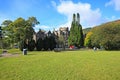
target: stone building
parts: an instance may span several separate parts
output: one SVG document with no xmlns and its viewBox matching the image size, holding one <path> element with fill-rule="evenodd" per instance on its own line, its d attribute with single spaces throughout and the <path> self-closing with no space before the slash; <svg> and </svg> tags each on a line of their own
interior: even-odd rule
<svg viewBox="0 0 120 80">
<path fill-rule="evenodd" d="M 47 35 L 46 35 L 45 31 L 40 29 L 36 34 L 36 40 L 38 40 L 40 38 L 44 39 Z"/>
<path fill-rule="evenodd" d="M 40 38 L 44 39 L 45 37 L 54 36 L 57 43 L 60 45 L 59 43 L 59 39 L 60 39 L 62 35 L 63 39 L 64 45 L 66 47 L 68 47 L 68 42 L 69 32 L 69 28 L 67 27 L 60 27 L 59 30 L 54 30 L 53 33 L 50 31 L 46 32 L 46 31 L 40 29 L 37 33 L 34 33 L 33 38 L 36 42 L 39 38 Z"/>
<path fill-rule="evenodd" d="M 56 37 L 57 36 L 57 40 L 59 40 L 59 38 L 61 38 L 62 36 L 63 40 L 62 40 L 65 47 L 68 47 L 68 37 L 69 37 L 69 33 L 71 33 L 69 32 L 69 28 L 68 27 L 60 27 L 59 30 L 56 31 L 55 30 L 53 31 Z M 59 42 L 58 42 L 59 43 Z M 60 45 L 60 44 L 59 45 Z"/>
</svg>

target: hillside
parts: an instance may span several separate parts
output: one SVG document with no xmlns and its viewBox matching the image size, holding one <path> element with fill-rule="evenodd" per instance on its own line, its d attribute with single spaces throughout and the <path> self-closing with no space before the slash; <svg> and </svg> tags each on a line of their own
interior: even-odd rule
<svg viewBox="0 0 120 80">
<path fill-rule="evenodd" d="M 90 47 L 94 46 L 101 47 L 101 45 L 104 49 L 109 50 L 120 50 L 120 20 L 115 20 L 117 21 L 113 21 L 102 24 L 94 27 L 90 30 L 86 36 L 85 43 L 86 46 Z"/>
<path fill-rule="evenodd" d="M 83 30 L 83 34 L 87 34 L 92 28 L 86 28 L 84 29 Z"/>
<path fill-rule="evenodd" d="M 104 23 L 100 25 L 94 27 L 108 26 L 115 26 L 120 25 L 120 20 L 114 20 L 116 21 L 112 21 Z"/>
</svg>

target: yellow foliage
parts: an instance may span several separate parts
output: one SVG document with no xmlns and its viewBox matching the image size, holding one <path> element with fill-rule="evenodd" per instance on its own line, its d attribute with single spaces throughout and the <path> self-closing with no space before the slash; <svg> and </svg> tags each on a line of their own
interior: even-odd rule
<svg viewBox="0 0 120 80">
<path fill-rule="evenodd" d="M 85 39 L 85 46 L 90 46 L 91 42 L 90 43 L 90 38 L 93 33 L 94 32 L 88 32 Z"/>
</svg>

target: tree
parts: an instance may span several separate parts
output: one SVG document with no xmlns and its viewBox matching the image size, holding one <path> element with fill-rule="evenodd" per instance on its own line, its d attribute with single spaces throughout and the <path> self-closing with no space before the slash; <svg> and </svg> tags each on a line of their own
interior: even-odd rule
<svg viewBox="0 0 120 80">
<path fill-rule="evenodd" d="M 19 43 L 20 41 L 24 39 L 25 33 L 26 21 L 22 18 L 21 17 L 19 18 L 14 21 L 12 26 L 11 27 L 15 28 L 13 30 L 15 38 L 13 39 L 15 39 L 15 43 Z"/>
<path fill-rule="evenodd" d="M 50 44 L 49 42 L 50 46 L 49 48 L 51 49 L 49 50 L 53 50 L 56 46 L 55 36 L 54 38 L 54 36 L 50 36 L 49 39 Z"/>
<path fill-rule="evenodd" d="M 6 27 L 13 22 L 10 20 L 6 20 L 1 24 L 5 27 Z"/>
<path fill-rule="evenodd" d="M 58 39 L 58 44 L 61 45 L 62 48 L 65 49 L 65 43 L 64 36 L 62 35 L 60 35 Z"/>
<path fill-rule="evenodd" d="M 4 37 L 3 43 L 6 43 L 8 45 L 5 47 L 11 47 L 13 43 L 13 39 L 12 35 L 13 37 L 13 32 L 10 30 L 13 30 L 9 27 L 10 25 L 11 23 L 12 25 L 12 21 L 10 20 L 6 20 L 2 22 L 2 27 L 4 34 L 3 33 Z"/>
<path fill-rule="evenodd" d="M 14 21 L 13 22 L 10 20 L 6 20 L 1 24 L 4 26 L 5 34 L 8 38 L 10 42 L 10 44 L 11 42 L 13 47 L 14 43 L 15 43 L 19 44 L 20 41 L 25 41 L 26 43 L 27 44 L 28 44 L 28 40 L 32 40 L 33 39 L 33 35 L 35 32 L 33 28 L 36 24 L 40 24 L 39 23 L 35 17 L 29 17 L 28 20 L 26 20 L 20 17 L 21 18 L 18 18 Z"/>
<path fill-rule="evenodd" d="M 49 38 L 46 36 L 43 41 L 44 45 L 44 47 L 43 45 L 44 50 L 48 50 L 50 46 L 49 42 Z"/>
<path fill-rule="evenodd" d="M 27 21 L 29 25 L 30 23 L 31 27 L 36 27 L 34 26 L 41 23 L 35 18 L 37 17 L 29 17 Z"/>
<path fill-rule="evenodd" d="M 35 47 L 35 40 L 32 39 L 28 41 L 28 49 L 29 51 L 33 51 Z"/>
<path fill-rule="evenodd" d="M 2 39 L 2 27 L 0 25 L 0 39 Z"/>
<path fill-rule="evenodd" d="M 93 34 L 91 36 L 91 40 L 92 46 L 101 47 L 102 47 L 107 50 L 120 50 L 120 35 L 119 37 L 120 33 L 120 21 L 119 20 L 117 21 L 109 22 L 98 26 L 94 28 L 91 30 Z"/>
<path fill-rule="evenodd" d="M 34 26 L 35 28 L 35 25 L 39 24 L 39 23 L 35 17 L 29 17 L 27 21 L 26 19 L 25 33 L 25 37 L 26 41 L 33 39 L 33 36 L 35 32 L 33 28 Z"/>
<path fill-rule="evenodd" d="M 82 47 L 84 43 L 83 35 L 82 26 L 80 24 L 80 17 L 78 12 L 77 15 L 77 20 L 75 14 L 73 14 L 73 20 L 71 25 L 70 32 L 69 41 L 68 39 L 69 47 L 71 45 L 75 45 L 77 47 Z"/>
<path fill-rule="evenodd" d="M 22 49 L 27 49 L 27 45 L 25 41 L 26 40 L 21 40 L 19 44 L 19 47 L 22 52 L 24 50 Z"/>
<path fill-rule="evenodd" d="M 92 47 L 91 41 L 91 37 L 93 33 L 92 32 L 88 32 L 85 38 L 85 44 L 84 45 L 88 47 Z"/>
<path fill-rule="evenodd" d="M 36 43 L 36 47 L 37 51 L 41 51 L 43 48 L 44 44 L 42 38 L 39 38 Z"/>
</svg>

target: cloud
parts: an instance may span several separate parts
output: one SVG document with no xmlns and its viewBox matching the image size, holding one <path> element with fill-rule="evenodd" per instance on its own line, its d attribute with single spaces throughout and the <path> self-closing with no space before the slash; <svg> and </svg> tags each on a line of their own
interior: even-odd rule
<svg viewBox="0 0 120 80">
<path fill-rule="evenodd" d="M 68 20 L 69 21 L 65 24 L 68 24 L 69 28 L 70 26 L 71 25 L 67 23 L 70 23 L 72 20 L 73 13 L 80 13 L 80 22 L 83 26 L 84 28 L 89 26 L 90 27 L 96 25 L 100 22 L 101 18 L 101 13 L 99 8 L 98 8 L 94 10 L 91 9 L 91 5 L 87 3 L 83 3 L 79 2 L 78 3 L 74 3 L 71 1 L 59 1 L 62 2 L 58 5 L 56 5 L 56 8 L 59 13 L 64 15 L 67 16 Z"/>
<path fill-rule="evenodd" d="M 50 27 L 46 25 L 36 25 L 34 28 L 37 33 L 39 30 L 40 29 L 48 31 L 51 30 L 51 27 Z"/>
<path fill-rule="evenodd" d="M 114 6 L 115 8 L 115 10 L 120 11 L 120 1 L 118 0 L 111 0 L 105 4 L 106 7 L 110 6 Z"/>
<path fill-rule="evenodd" d="M 9 20 L 8 16 L 5 15 L 7 14 L 4 14 L 0 13 L 0 25 L 1 25 L 3 21 L 8 20 Z"/>
<path fill-rule="evenodd" d="M 53 7 L 56 7 L 56 2 L 52 1 L 51 2 Z"/>
</svg>

